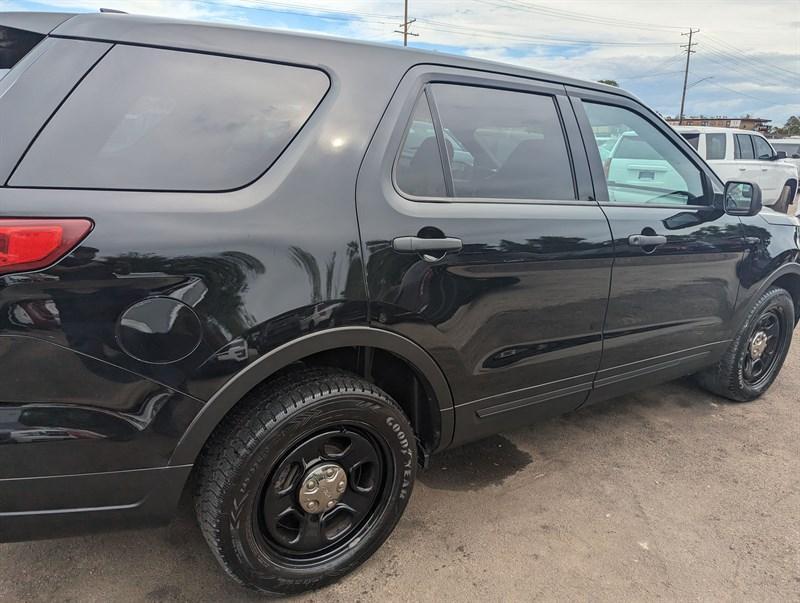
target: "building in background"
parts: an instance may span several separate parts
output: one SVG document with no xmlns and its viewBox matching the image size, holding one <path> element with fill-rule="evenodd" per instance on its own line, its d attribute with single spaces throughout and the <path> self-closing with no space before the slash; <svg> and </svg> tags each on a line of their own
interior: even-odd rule
<svg viewBox="0 0 800 603">
<path fill-rule="evenodd" d="M 706 126 L 732 128 L 765 132 L 769 131 L 769 124 L 772 120 L 766 119 L 756 118 L 748 116 L 736 118 L 722 117 L 710 117 L 701 116 L 697 117 L 684 117 L 682 125 L 689 126 Z M 671 125 L 680 125 L 678 117 L 665 117 L 666 121 Z"/>
</svg>

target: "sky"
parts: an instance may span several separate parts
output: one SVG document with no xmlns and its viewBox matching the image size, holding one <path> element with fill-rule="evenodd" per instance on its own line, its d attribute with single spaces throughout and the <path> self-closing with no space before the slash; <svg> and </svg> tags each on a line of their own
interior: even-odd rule
<svg viewBox="0 0 800 603">
<path fill-rule="evenodd" d="M 418 48 L 500 61 L 590 80 L 613 79 L 665 116 L 678 114 L 684 67 L 688 28 L 701 30 L 692 37 L 697 44 L 691 57 L 685 114 L 740 117 L 747 114 L 772 120 L 781 126 L 790 115 L 800 115 L 800 0 L 409 0 L 409 17 L 417 20 L 411 27 L 410 45 Z M 400 45 L 403 37 L 396 32 L 403 20 L 403 0 L 130 0 L 0 0 L 0 10 L 97 11 L 101 6 L 133 13 L 243 24 L 316 33 Z"/>
</svg>

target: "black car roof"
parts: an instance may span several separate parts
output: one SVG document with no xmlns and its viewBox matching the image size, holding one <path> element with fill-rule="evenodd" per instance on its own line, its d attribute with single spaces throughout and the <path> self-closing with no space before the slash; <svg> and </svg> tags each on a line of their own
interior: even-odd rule
<svg viewBox="0 0 800 603">
<path fill-rule="evenodd" d="M 78 14 L 19 12 L 0 12 L 0 25 L 63 37 L 147 45 L 168 48 L 177 48 L 255 58 L 292 62 L 289 49 L 302 43 L 304 56 L 313 55 L 319 57 L 318 66 L 324 67 L 327 61 L 334 62 L 339 50 L 350 56 L 355 49 L 366 60 L 390 61 L 392 66 L 408 68 L 417 64 L 437 64 L 549 81 L 565 85 L 589 88 L 631 97 L 629 93 L 612 86 L 486 60 L 401 47 L 394 45 L 349 40 L 341 38 L 253 27 L 113 13 L 82 13 Z"/>
</svg>

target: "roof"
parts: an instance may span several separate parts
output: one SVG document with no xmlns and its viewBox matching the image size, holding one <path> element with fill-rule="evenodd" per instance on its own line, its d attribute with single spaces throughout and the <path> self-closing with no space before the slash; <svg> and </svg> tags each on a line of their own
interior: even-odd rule
<svg viewBox="0 0 800 603">
<path fill-rule="evenodd" d="M 44 35 L 48 34 L 65 21 L 74 16 L 74 14 L 66 13 L 53 13 L 41 12 L 37 13 L 29 12 L 2 12 L 0 15 L 0 25 L 11 28 L 24 30 Z"/>
<path fill-rule="evenodd" d="M 169 48 L 177 48 L 292 63 L 297 61 L 297 44 L 302 43 L 304 56 L 315 55 L 319 67 L 323 68 L 336 58 L 338 50 L 346 54 L 357 53 L 372 60 L 382 60 L 402 65 L 407 69 L 416 64 L 437 64 L 500 73 L 513 76 L 543 80 L 565 85 L 594 89 L 633 98 L 632 94 L 616 87 L 492 61 L 396 46 L 318 35 L 244 26 L 112 13 L 57 14 L 51 13 L 0 12 L 0 25 L 44 33 L 58 37 L 141 44 Z"/>
<path fill-rule="evenodd" d="M 691 117 L 684 116 L 682 120 L 687 121 L 750 121 L 762 123 L 766 123 L 772 121 L 771 119 L 758 118 L 752 117 L 737 117 L 717 116 L 711 117 L 707 116 Z M 668 117 L 666 121 L 678 121 L 680 117 Z"/>
<path fill-rule="evenodd" d="M 753 130 L 740 129 L 736 128 L 707 126 L 677 125 L 672 127 L 677 131 L 682 132 L 711 133 L 723 133 L 754 134 L 760 134 Z"/>
</svg>

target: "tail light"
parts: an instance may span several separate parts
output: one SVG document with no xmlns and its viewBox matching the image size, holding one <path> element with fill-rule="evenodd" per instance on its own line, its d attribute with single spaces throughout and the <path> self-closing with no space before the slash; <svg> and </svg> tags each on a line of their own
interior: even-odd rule
<svg viewBox="0 0 800 603">
<path fill-rule="evenodd" d="M 73 249 L 92 229 L 93 223 L 86 219 L 10 219 L 0 218 L 0 275 L 12 273 L 40 270 L 57 262 Z"/>
</svg>

